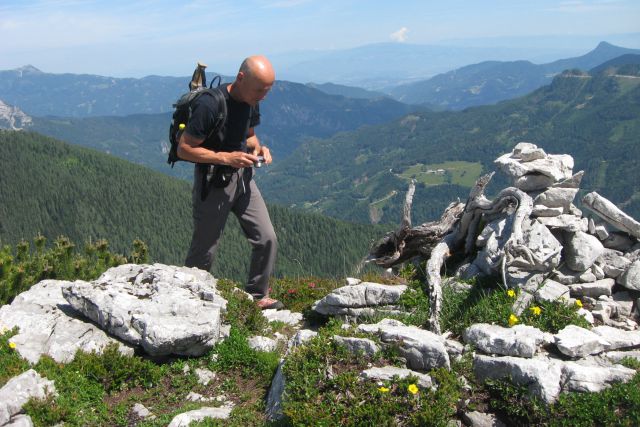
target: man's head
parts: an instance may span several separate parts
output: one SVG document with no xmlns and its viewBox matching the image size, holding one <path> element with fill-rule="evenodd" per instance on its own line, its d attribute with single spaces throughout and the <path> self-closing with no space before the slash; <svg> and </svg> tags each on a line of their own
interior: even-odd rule
<svg viewBox="0 0 640 427">
<path fill-rule="evenodd" d="M 258 55 L 246 58 L 241 65 L 233 85 L 234 93 L 234 97 L 250 105 L 254 105 L 265 97 L 272 86 L 275 79 L 275 73 L 273 67 L 268 59 L 263 56 Z"/>
</svg>

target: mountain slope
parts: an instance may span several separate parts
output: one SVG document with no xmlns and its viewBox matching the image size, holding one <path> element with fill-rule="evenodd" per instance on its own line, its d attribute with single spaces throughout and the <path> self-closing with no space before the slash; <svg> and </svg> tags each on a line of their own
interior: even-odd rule
<svg viewBox="0 0 640 427">
<path fill-rule="evenodd" d="M 588 70 L 614 58 L 626 54 L 639 54 L 640 50 L 624 48 L 601 42 L 594 50 L 582 56 L 560 60 L 545 64 L 537 65 L 527 61 L 504 62 L 500 61 L 488 61 L 463 67 L 434 77 L 430 79 L 389 89 L 387 92 L 400 101 L 413 104 L 428 104 L 458 110 L 473 106 L 494 104 L 499 101 L 513 98 L 524 95 L 542 86 L 550 83 L 554 75 L 569 69 L 579 69 Z"/>
<path fill-rule="evenodd" d="M 491 106 L 471 108 L 462 112 L 422 113 L 413 114 L 389 124 L 366 127 L 354 132 L 339 134 L 327 140 L 307 142 L 289 158 L 274 167 L 270 174 L 262 177 L 263 191 L 271 200 L 352 220 L 397 223 L 409 177 L 420 181 L 414 201 L 414 219 L 418 222 L 436 218 L 453 198 L 467 196 L 468 188 L 482 171 L 494 170 L 492 162 L 498 155 L 509 151 L 519 141 L 530 141 L 552 153 L 568 153 L 575 157 L 576 170 L 585 169 L 586 175 L 582 189 L 599 191 L 633 215 L 640 216 L 640 172 L 635 165 L 640 154 L 640 79 L 637 75 L 623 76 L 568 72 L 556 77 L 552 83 L 525 97 Z"/>
<path fill-rule="evenodd" d="M 71 145 L 34 133 L 0 131 L 0 157 L 4 160 L 0 172 L 0 244 L 14 244 L 23 239 L 31 240 L 38 232 L 51 239 L 64 234 L 76 242 L 107 238 L 115 251 L 126 252 L 135 238 L 146 241 L 152 260 L 182 265 L 191 236 L 191 188 L 187 183 L 94 151 Z M 300 214 L 278 206 L 270 206 L 270 213 L 278 236 L 280 249 L 276 269 L 277 275 L 307 275 L 334 276 L 348 274 L 367 252 L 369 243 L 383 233 L 383 229 L 346 223 L 317 215 Z M 215 275 L 241 280 L 245 278 L 250 249 L 233 217 L 226 228 L 214 270 Z"/>
<path fill-rule="evenodd" d="M 339 131 L 352 130 L 366 124 L 382 123 L 405 115 L 417 109 L 389 98 L 365 99 L 354 99 L 330 95 L 301 84 L 278 81 L 267 98 L 261 105 L 262 122 L 256 132 L 263 142 L 271 148 L 277 162 L 289 154 L 305 139 L 311 137 L 328 137 Z M 32 130 L 75 144 L 90 147 L 178 177 L 191 179 L 191 167 L 185 164 L 178 164 L 173 170 L 166 165 L 170 113 L 160 114 L 75 118 L 34 117 Z"/>
</svg>

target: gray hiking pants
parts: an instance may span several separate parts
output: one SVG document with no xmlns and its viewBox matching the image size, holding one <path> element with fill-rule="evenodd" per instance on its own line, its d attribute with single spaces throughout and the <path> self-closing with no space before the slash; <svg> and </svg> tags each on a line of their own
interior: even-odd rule
<svg viewBox="0 0 640 427">
<path fill-rule="evenodd" d="M 251 168 L 241 169 L 233 175 L 230 183 L 224 188 L 211 187 L 205 200 L 201 201 L 202 175 L 206 170 L 196 165 L 194 175 L 194 183 L 192 197 L 194 227 L 191 244 L 185 263 L 189 267 L 197 267 L 206 271 L 210 271 L 223 230 L 230 211 L 235 214 L 245 235 L 252 246 L 252 251 L 249 275 L 245 290 L 259 299 L 268 294 L 268 281 L 275 264 L 277 248 L 277 239 L 265 204 L 260 192 L 252 178 L 253 171 Z"/>
</svg>

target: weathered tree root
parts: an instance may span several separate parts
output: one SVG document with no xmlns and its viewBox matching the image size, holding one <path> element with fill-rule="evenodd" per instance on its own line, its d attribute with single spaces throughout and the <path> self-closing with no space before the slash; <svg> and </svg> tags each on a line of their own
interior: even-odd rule
<svg viewBox="0 0 640 427">
<path fill-rule="evenodd" d="M 387 268 L 417 257 L 427 259 L 427 281 L 429 286 L 430 308 L 429 329 L 436 333 L 440 333 L 439 317 L 442 303 L 441 270 L 447 259 L 464 243 L 465 256 L 473 251 L 478 231 L 478 227 L 482 219 L 506 210 L 511 212 L 512 220 L 512 232 L 504 247 L 504 252 L 500 261 L 506 287 L 506 269 L 519 253 L 524 256 L 517 259 L 533 264 L 541 262 L 534 257 L 530 250 L 523 245 L 523 223 L 532 212 L 533 202 L 530 196 L 518 189 L 511 187 L 502 190 L 492 202 L 484 196 L 484 190 L 494 174 L 492 173 L 480 177 L 471 191 L 466 204 L 455 202 L 448 206 L 439 221 L 430 222 L 411 228 L 410 212 L 415 186 L 412 181 L 406 197 L 401 225 L 397 231 L 389 233 L 373 246 L 369 259 L 381 266 Z"/>
</svg>

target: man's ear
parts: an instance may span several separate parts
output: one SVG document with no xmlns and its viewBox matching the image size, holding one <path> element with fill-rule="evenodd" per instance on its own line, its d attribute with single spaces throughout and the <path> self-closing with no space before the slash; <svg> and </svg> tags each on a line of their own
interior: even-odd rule
<svg viewBox="0 0 640 427">
<path fill-rule="evenodd" d="M 244 72 L 240 71 L 239 71 L 236 77 L 236 81 L 239 82 L 240 82 L 244 79 L 245 75 Z"/>
</svg>

